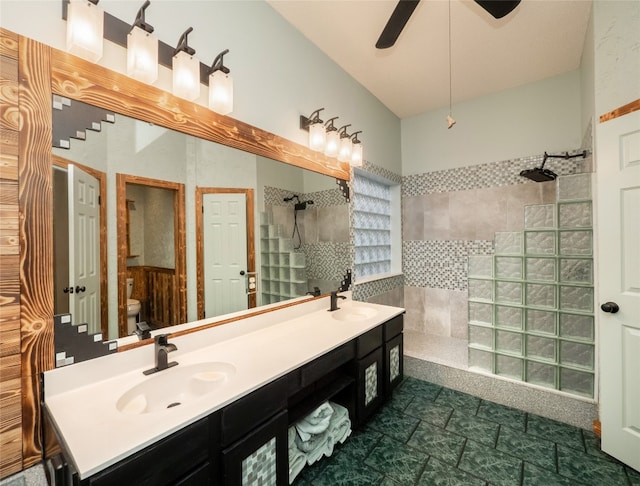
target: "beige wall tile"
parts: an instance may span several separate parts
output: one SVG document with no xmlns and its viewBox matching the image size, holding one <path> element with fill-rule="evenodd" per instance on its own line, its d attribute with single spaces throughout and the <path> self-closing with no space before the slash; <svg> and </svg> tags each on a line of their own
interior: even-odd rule
<svg viewBox="0 0 640 486">
<path fill-rule="evenodd" d="M 458 291 L 454 290 L 449 292 L 450 307 L 451 337 L 462 339 L 468 339 L 468 291 Z"/>
<path fill-rule="evenodd" d="M 480 189 L 476 190 L 476 208 L 475 212 L 476 218 L 476 239 L 483 240 L 493 240 L 495 231 L 502 231 L 506 228 L 507 214 L 507 199 L 508 189 L 505 187 L 494 187 L 496 188 Z"/>
<path fill-rule="evenodd" d="M 349 208 L 347 204 L 342 205 L 317 208 L 317 219 L 318 241 L 323 242 L 349 242 Z"/>
<path fill-rule="evenodd" d="M 509 231 L 520 231 L 524 229 L 524 206 L 538 204 L 542 204 L 542 194 L 541 183 L 531 183 L 519 184 L 507 186 L 507 224 L 504 230 Z"/>
<path fill-rule="evenodd" d="M 449 193 L 449 235 L 450 239 L 461 240 L 476 240 L 476 213 L 477 197 L 476 190 L 467 190 L 465 191 L 457 191 Z"/>
<path fill-rule="evenodd" d="M 297 211 L 297 217 L 298 227 L 303 243 L 307 244 L 318 243 L 318 209 L 312 206 L 308 206 L 306 210 Z M 299 244 L 298 236 L 296 233 L 294 240 L 294 246 Z M 293 215 L 290 217 L 293 219 Z"/>
<path fill-rule="evenodd" d="M 405 329 L 425 333 L 425 289 L 420 287 L 411 287 L 405 286 L 404 291 L 404 302 L 406 310 L 405 321 Z"/>
<path fill-rule="evenodd" d="M 424 200 L 423 196 L 416 196 L 414 197 L 406 197 L 402 199 L 402 223 L 403 241 L 418 240 L 424 240 L 424 208 L 423 204 Z"/>
<path fill-rule="evenodd" d="M 538 184 L 541 186 L 542 202 L 544 204 L 549 204 L 557 202 L 556 192 L 557 182 L 555 181 L 551 181 Z"/>
<path fill-rule="evenodd" d="M 424 240 L 444 240 L 449 239 L 449 193 L 435 193 L 424 196 Z"/>
<path fill-rule="evenodd" d="M 432 335 L 451 337 L 450 302 L 450 291 L 445 289 L 425 288 L 425 332 Z"/>
<path fill-rule="evenodd" d="M 386 305 L 397 307 L 404 307 L 404 287 L 399 287 L 388 292 L 374 296 L 368 299 L 368 302 L 377 304 Z"/>
</svg>

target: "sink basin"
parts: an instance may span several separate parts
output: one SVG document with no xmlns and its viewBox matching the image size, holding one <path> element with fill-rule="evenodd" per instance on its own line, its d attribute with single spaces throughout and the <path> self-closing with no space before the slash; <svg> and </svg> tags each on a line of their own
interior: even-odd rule
<svg viewBox="0 0 640 486">
<path fill-rule="evenodd" d="M 344 308 L 333 312 L 332 315 L 333 318 L 341 321 L 349 321 L 353 322 L 366 320 L 375 316 L 379 312 L 375 309 L 370 307 L 362 306 L 354 308 Z"/>
<path fill-rule="evenodd" d="M 235 374 L 235 367 L 229 363 L 219 362 L 204 362 L 188 365 L 179 365 L 157 373 L 126 391 L 116 402 L 116 409 L 122 413 L 136 415 L 164 411 L 181 405 L 202 397 L 216 390 L 226 383 L 229 378 Z"/>
</svg>

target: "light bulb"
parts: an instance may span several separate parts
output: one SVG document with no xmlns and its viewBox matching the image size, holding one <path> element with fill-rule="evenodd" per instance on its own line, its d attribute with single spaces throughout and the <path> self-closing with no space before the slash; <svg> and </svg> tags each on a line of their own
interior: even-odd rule
<svg viewBox="0 0 640 486">
<path fill-rule="evenodd" d="M 209 77 L 209 108 L 214 111 L 225 116 L 233 111 L 233 80 L 231 76 L 219 70 L 212 73 Z"/>
<path fill-rule="evenodd" d="M 146 83 L 151 84 L 157 80 L 158 74 L 158 41 L 155 36 L 136 26 L 134 26 L 128 35 L 127 40 L 127 74 L 133 78 Z"/>
</svg>

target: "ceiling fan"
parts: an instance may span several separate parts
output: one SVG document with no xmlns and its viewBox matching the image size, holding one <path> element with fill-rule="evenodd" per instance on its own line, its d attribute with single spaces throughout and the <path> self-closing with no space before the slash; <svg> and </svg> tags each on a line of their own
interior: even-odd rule
<svg viewBox="0 0 640 486">
<path fill-rule="evenodd" d="M 376 44 L 376 48 L 381 49 L 385 49 L 394 45 L 404 27 L 408 21 L 420 0 L 399 0 Z M 474 0 L 483 8 L 495 18 L 499 19 L 510 13 L 519 4 L 521 0 Z"/>
</svg>

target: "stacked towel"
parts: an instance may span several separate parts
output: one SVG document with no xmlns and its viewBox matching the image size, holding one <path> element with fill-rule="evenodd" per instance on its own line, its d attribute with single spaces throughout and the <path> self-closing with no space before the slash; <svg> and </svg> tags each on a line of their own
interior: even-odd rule
<svg viewBox="0 0 640 486">
<path fill-rule="evenodd" d="M 310 440 L 311 436 L 315 434 L 320 434 L 328 428 L 331 417 L 334 411 L 327 401 L 325 402 L 308 415 L 295 424 L 298 433 L 303 442 Z"/>
<path fill-rule="evenodd" d="M 330 404 L 334 412 L 332 415 L 327 431 L 332 439 L 332 444 L 339 443 L 343 443 L 351 433 L 350 425 L 351 425 L 347 409 L 338 404 L 331 402 Z"/>
<path fill-rule="evenodd" d="M 288 430 L 288 447 L 289 469 L 289 484 L 291 484 L 303 469 L 307 461 L 307 455 L 296 446 L 296 438 L 297 434 L 294 426 L 291 426 Z"/>
</svg>

